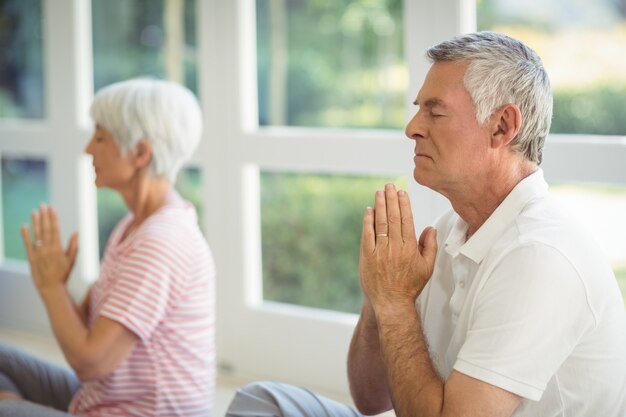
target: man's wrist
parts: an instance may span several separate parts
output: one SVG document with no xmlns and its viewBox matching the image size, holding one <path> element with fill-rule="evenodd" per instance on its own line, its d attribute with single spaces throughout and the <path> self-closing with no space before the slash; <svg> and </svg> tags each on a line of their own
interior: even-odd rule
<svg viewBox="0 0 626 417">
<path fill-rule="evenodd" d="M 387 323 L 394 323 L 405 322 L 408 316 L 409 317 L 416 314 L 415 302 L 412 300 L 403 300 L 374 306 L 375 317 L 378 324 Z"/>
</svg>

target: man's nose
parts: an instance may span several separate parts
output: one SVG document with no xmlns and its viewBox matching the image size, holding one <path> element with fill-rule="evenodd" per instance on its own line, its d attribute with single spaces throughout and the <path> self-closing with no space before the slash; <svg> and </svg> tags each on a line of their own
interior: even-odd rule
<svg viewBox="0 0 626 417">
<path fill-rule="evenodd" d="M 405 128 L 405 134 L 407 138 L 414 140 L 425 137 L 425 130 L 422 122 L 418 111 L 411 119 L 407 124 Z"/>
</svg>

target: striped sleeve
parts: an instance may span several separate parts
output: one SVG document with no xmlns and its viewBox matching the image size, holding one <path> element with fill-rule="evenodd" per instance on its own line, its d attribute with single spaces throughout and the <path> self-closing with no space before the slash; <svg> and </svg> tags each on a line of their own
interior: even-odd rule
<svg viewBox="0 0 626 417">
<path fill-rule="evenodd" d="M 130 250 L 125 256 L 120 258 L 117 267 L 118 275 L 108 292 L 108 296 L 101 306 L 99 314 L 118 322 L 137 335 L 144 341 L 148 340 L 156 327 L 166 315 L 168 304 L 172 302 L 175 292 L 172 271 L 174 267 L 162 244 L 156 240 L 142 240 Z"/>
</svg>

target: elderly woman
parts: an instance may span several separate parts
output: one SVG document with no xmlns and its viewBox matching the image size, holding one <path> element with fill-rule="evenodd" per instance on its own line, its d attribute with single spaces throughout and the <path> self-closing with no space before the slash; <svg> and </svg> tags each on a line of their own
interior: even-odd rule
<svg viewBox="0 0 626 417">
<path fill-rule="evenodd" d="M 172 183 L 184 162 L 188 160 L 200 140 L 202 126 L 200 107 L 191 92 L 172 82 L 143 79 L 135 79 L 107 86 L 96 94 L 90 112 L 95 124 L 95 131 L 85 150 L 93 159 L 97 186 L 110 188 L 120 193 L 130 212 L 116 227 L 110 236 L 102 262 L 100 275 L 80 305 L 74 304 L 65 285 L 77 254 L 77 234 L 72 236 L 66 249 L 62 247 L 55 209 L 44 205 L 32 215 L 32 233 L 28 226 L 23 226 L 22 234 L 35 285 L 45 305 L 54 334 L 72 370 L 51 366 L 12 348 L 0 347 L 0 400 L 0 416 L 107 416 L 111 415 L 140 416 L 211 416 L 215 376 L 214 317 L 214 266 L 210 250 L 199 229 L 194 208 L 174 191 Z"/>
</svg>

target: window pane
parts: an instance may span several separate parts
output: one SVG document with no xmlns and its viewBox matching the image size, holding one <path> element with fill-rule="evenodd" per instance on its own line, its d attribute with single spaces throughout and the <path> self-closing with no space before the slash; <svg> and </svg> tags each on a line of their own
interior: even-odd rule
<svg viewBox="0 0 626 417">
<path fill-rule="evenodd" d="M 97 201 L 99 243 L 100 258 L 104 254 L 105 246 L 110 235 L 115 226 L 124 216 L 129 211 L 119 193 L 107 188 L 101 188 L 97 190 Z M 181 169 L 176 182 L 175 187 L 182 197 L 192 203 L 195 207 L 198 214 L 199 224 L 202 225 L 203 212 L 201 202 L 201 170 L 197 167 L 189 167 Z"/>
<path fill-rule="evenodd" d="M 259 113 L 259 125 L 376 128 L 402 128 L 405 122 L 405 96 L 408 85 L 408 77 L 403 56 L 402 0 L 336 0 L 332 1 L 284 0 L 257 0 L 257 45 Z"/>
<path fill-rule="evenodd" d="M 199 167 L 188 167 L 181 170 L 176 181 L 175 187 L 182 197 L 190 202 L 194 205 L 198 215 L 198 220 L 200 225 L 203 226 L 203 213 L 202 198 L 201 194 L 202 190 L 201 183 L 201 171 Z"/>
<path fill-rule="evenodd" d="M 148 76 L 175 81 L 185 85 L 193 91 L 197 93 L 197 59 L 196 55 L 195 0 L 174 1 L 170 0 L 92 0 L 94 72 L 94 85 L 96 90 L 108 84 L 139 76 Z"/>
<path fill-rule="evenodd" d="M 622 294 L 626 301 L 626 239 L 624 235 L 626 228 L 626 186 L 567 184 L 551 185 L 551 189 L 564 209 L 587 229 L 593 233 L 598 243 L 606 254 L 615 272 Z"/>
<path fill-rule="evenodd" d="M 523 2 L 507 0 L 478 0 L 478 21 L 480 30 L 493 30 L 506 33 L 523 41 L 536 50 L 541 57 L 551 78 L 554 92 L 554 117 L 551 133 L 584 133 L 608 135 L 626 135 L 626 9 L 623 2 L 601 1 L 590 1 L 568 2 L 565 9 L 562 2 L 553 0 L 534 0 Z"/>
<path fill-rule="evenodd" d="M 263 172 L 261 176 L 261 217 L 263 280 L 263 298 L 268 300 L 347 312 L 358 313 L 362 297 L 358 277 L 359 248 L 362 217 L 366 206 L 372 206 L 375 191 L 384 187 L 386 182 L 395 182 L 398 187 L 406 188 L 406 180 L 402 178 L 363 177 L 330 175 L 313 175 L 286 173 Z"/>
<path fill-rule="evenodd" d="M 44 118 L 44 87 L 42 61 L 42 13 L 40 0 L 0 0 L 0 118 Z"/>
<path fill-rule="evenodd" d="M 49 201 L 47 178 L 47 165 L 45 160 L 35 159 L 3 157 L 1 162 L 2 168 L 2 196 L 3 210 L 4 254 L 6 258 L 21 260 L 27 260 L 20 232 L 20 225 L 25 224 L 31 224 L 31 212 L 38 208 L 40 204 Z"/>
<path fill-rule="evenodd" d="M 99 246 L 100 258 L 102 258 L 109 237 L 115 226 L 123 217 L 128 211 L 121 196 L 116 192 L 107 188 L 99 188 L 97 191 L 97 209 Z"/>
</svg>

